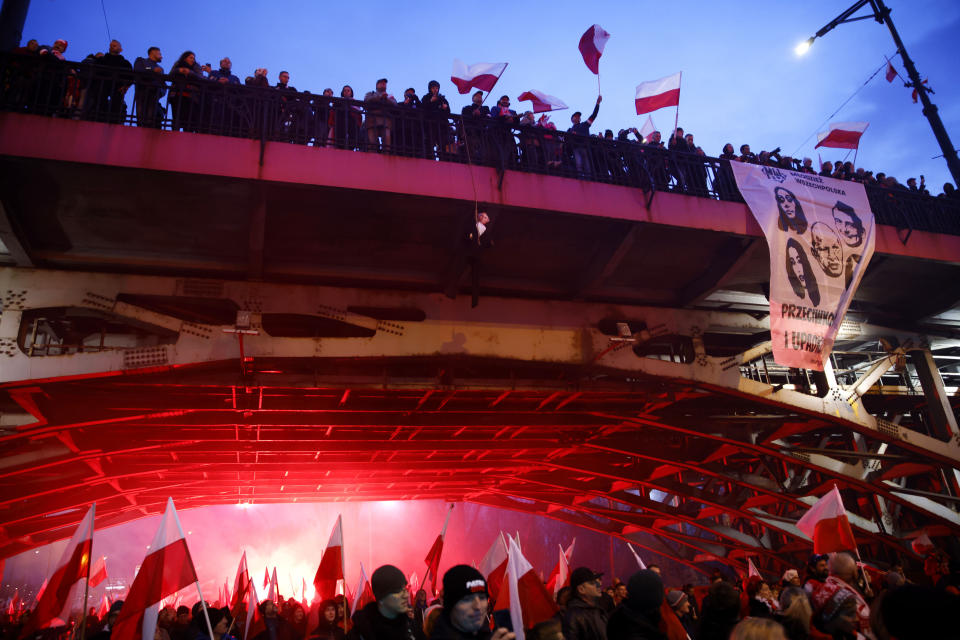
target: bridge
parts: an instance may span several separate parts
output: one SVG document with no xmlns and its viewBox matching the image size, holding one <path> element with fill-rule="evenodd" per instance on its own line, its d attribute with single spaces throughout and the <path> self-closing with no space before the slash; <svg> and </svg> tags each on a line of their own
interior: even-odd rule
<svg viewBox="0 0 960 640">
<path fill-rule="evenodd" d="M 863 555 L 883 561 L 910 554 L 909 541 L 924 531 L 949 547 L 960 530 L 960 434 L 956 419 L 960 368 L 960 212 L 954 203 L 879 189 L 867 190 L 879 223 L 876 250 L 825 372 L 785 369 L 770 357 L 767 290 L 769 257 L 760 231 L 717 160 L 545 130 L 518 129 L 389 110 L 397 141 L 391 146 L 337 145 L 318 132 L 340 114 L 365 113 L 363 102 L 217 86 L 203 89 L 202 100 L 235 116 L 186 131 L 134 126 L 135 115 L 110 123 L 90 113 L 65 114 L 48 100 L 1 97 L 0 130 L 0 386 L 0 558 L 68 536 L 91 500 L 98 502 L 98 527 L 159 513 L 168 495 L 184 508 L 218 504 L 444 498 L 533 513 L 618 537 L 708 574 L 718 563 L 745 572 L 747 555 L 772 574 L 806 557 L 811 545 L 794 523 L 834 482 L 841 488 Z M 465 255 L 462 237 L 478 210 L 489 212 L 491 246 L 478 257 Z M 566 161 L 574 148 L 590 157 L 588 173 Z M 473 261 L 478 271 L 479 305 L 471 305 Z"/>
</svg>

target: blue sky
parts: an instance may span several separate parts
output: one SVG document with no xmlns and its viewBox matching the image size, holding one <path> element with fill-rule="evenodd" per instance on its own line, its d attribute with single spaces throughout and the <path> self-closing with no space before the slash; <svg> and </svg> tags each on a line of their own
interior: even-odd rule
<svg viewBox="0 0 960 640">
<path fill-rule="evenodd" d="M 448 81 L 453 60 L 511 63 L 494 92 L 515 98 L 524 90 L 537 89 L 561 98 L 573 109 L 552 116 L 565 129 L 572 110 L 590 111 L 597 92 L 597 79 L 584 66 L 576 47 L 581 33 L 596 22 L 612 34 L 600 66 L 604 101 L 593 131 L 643 125 L 632 104 L 637 83 L 683 70 L 679 121 L 708 155 L 717 155 L 724 143 L 749 143 L 755 151 L 781 146 L 785 152 L 816 157 L 810 136 L 895 49 L 886 27 L 869 20 L 841 26 L 817 41 L 805 57 L 796 57 L 792 48 L 849 6 L 848 2 L 813 0 L 802 3 L 745 0 L 711 3 L 677 0 L 670 2 L 601 2 L 499 3 L 423 2 L 220 1 L 150 3 L 103 0 L 112 36 L 120 40 L 131 61 L 153 43 L 162 48 L 167 69 L 184 49 L 193 49 L 202 63 L 230 56 L 240 77 L 267 66 L 272 83 L 281 69 L 289 70 L 296 88 L 316 92 L 349 84 L 362 96 L 381 75 L 390 78 L 390 92 L 399 95 L 408 85 L 425 94 L 428 80 L 437 78 L 456 109 L 468 102 Z M 929 125 L 899 80 L 887 85 L 880 74 L 835 117 L 835 121 L 871 121 L 856 164 L 905 179 L 923 174 L 937 194 L 949 175 Z M 948 0 L 889 0 L 893 17 L 910 54 L 937 94 L 932 97 L 956 146 L 960 146 L 960 90 L 956 60 L 960 59 L 960 2 Z M 100 0 L 32 0 L 23 36 L 49 43 L 59 36 L 69 40 L 68 58 L 77 59 L 106 48 L 108 39 Z M 652 114 L 657 127 L 666 132 L 673 124 L 672 108 Z M 824 160 L 843 157 L 840 150 L 826 151 Z"/>
</svg>

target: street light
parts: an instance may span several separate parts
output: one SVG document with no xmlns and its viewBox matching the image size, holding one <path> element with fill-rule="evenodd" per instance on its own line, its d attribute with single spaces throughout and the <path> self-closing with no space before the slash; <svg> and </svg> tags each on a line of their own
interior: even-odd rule
<svg viewBox="0 0 960 640">
<path fill-rule="evenodd" d="M 923 106 L 923 113 L 928 120 L 947 163 L 955 185 L 960 187 L 960 159 L 939 116 L 937 107 L 931 102 L 928 94 L 933 92 L 922 83 L 920 75 L 908 54 L 900 37 L 890 18 L 890 10 L 882 0 L 859 0 L 836 18 L 816 32 L 814 36 L 799 44 L 795 49 L 796 55 L 803 55 L 813 43 L 815 39 L 823 36 L 837 26 L 841 24 L 872 18 L 879 23 L 886 24 L 895 43 L 910 81 L 907 85 L 916 91 Z M 854 13 L 867 6 L 871 9 L 871 13 L 854 17 Z"/>
</svg>

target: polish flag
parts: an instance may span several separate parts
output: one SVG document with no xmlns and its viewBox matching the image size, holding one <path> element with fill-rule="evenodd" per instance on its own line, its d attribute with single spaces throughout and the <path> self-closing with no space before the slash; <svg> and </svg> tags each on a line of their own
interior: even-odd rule
<svg viewBox="0 0 960 640">
<path fill-rule="evenodd" d="M 762 579 L 762 577 L 760 573 L 755 566 L 752 561 L 752 559 L 748 558 L 748 578 L 755 576 Z"/>
<path fill-rule="evenodd" d="M 13 596 L 10 600 L 8 605 L 7 612 L 8 616 L 13 617 L 18 615 L 21 603 L 19 594 L 19 590 L 17 587 Z"/>
<path fill-rule="evenodd" d="M 606 44 L 610 37 L 610 34 L 597 24 L 593 24 L 581 37 L 578 48 L 588 69 L 594 74 L 599 75 L 599 61 Z"/>
<path fill-rule="evenodd" d="M 110 603 L 106 595 L 103 595 L 101 601 L 100 606 L 97 611 L 97 616 L 100 621 L 105 621 L 106 617 L 109 612 Z"/>
<path fill-rule="evenodd" d="M 835 484 L 832 489 L 811 507 L 797 523 L 797 527 L 814 541 L 814 552 L 820 554 L 841 551 L 847 551 L 856 549 L 856 542 L 840 494 Z"/>
<path fill-rule="evenodd" d="M 105 563 L 105 556 L 100 556 L 94 563 L 91 568 L 90 574 L 89 585 L 91 587 L 95 587 L 102 583 L 108 576 Z"/>
<path fill-rule="evenodd" d="M 307 586 L 304 578 L 302 578 L 302 583 L 301 600 L 304 607 L 305 611 L 309 611 L 310 606 L 309 605 L 309 600 L 307 594 Z"/>
<path fill-rule="evenodd" d="M 508 592 L 508 600 L 512 625 L 517 640 L 525 640 L 524 630 L 555 616 L 558 610 L 554 601 L 530 563 L 523 556 L 515 541 L 511 539 L 509 543 L 508 564 L 506 573 L 505 588 Z"/>
<path fill-rule="evenodd" d="M 646 121 L 639 131 L 641 138 L 645 141 L 657 130 L 652 120 L 652 117 L 648 115 L 648 117 Z"/>
<path fill-rule="evenodd" d="M 38 590 L 38 591 L 35 597 L 35 601 L 34 606 L 39 603 L 40 599 L 41 599 L 42 595 L 46 589 L 48 583 L 48 579 L 46 577 Z"/>
<path fill-rule="evenodd" d="M 641 571 L 642 570 L 646 570 L 647 568 L 645 564 L 636 551 L 633 546 L 633 545 L 628 542 L 628 547 L 633 555 Z"/>
<path fill-rule="evenodd" d="M 232 597 L 230 600 L 230 606 L 231 612 L 236 612 L 240 603 L 244 601 L 248 591 L 252 586 L 248 570 L 245 550 L 241 557 L 236 574 Z"/>
<path fill-rule="evenodd" d="M 885 74 L 885 79 L 889 82 L 887 83 L 892 83 L 898 74 L 889 59 L 887 61 L 887 68 Z"/>
<path fill-rule="evenodd" d="M 552 571 L 547 581 L 546 585 L 548 592 L 552 593 L 555 597 L 561 588 L 569 585 L 570 575 L 570 571 L 569 566 L 575 544 L 575 537 L 570 546 L 565 550 L 558 544 L 559 553 L 558 558 L 558 562 Z"/>
<path fill-rule="evenodd" d="M 639 84 L 636 88 L 635 103 L 637 115 L 655 111 L 665 107 L 678 106 L 679 100 L 682 71 L 660 79 Z"/>
<path fill-rule="evenodd" d="M 274 567 L 269 586 L 269 590 L 267 595 L 267 599 L 276 602 L 278 602 L 280 595 L 279 591 L 279 587 L 277 577 L 276 567 Z"/>
<path fill-rule="evenodd" d="M 268 588 L 270 581 L 269 568 L 265 566 L 265 571 L 263 583 L 263 588 L 266 589 Z"/>
<path fill-rule="evenodd" d="M 21 635 L 26 635 L 35 631 L 50 627 L 55 619 L 60 624 L 69 617 L 67 610 L 72 602 L 71 594 L 76 583 L 89 575 L 95 514 L 95 503 L 87 511 L 65 549 L 57 566 L 46 582 L 33 613 Z"/>
<path fill-rule="evenodd" d="M 532 101 L 534 113 L 538 113 L 557 110 L 561 110 L 569 108 L 563 101 L 555 97 L 536 90 L 530 90 L 523 93 L 518 97 L 518 101 Z"/>
<path fill-rule="evenodd" d="M 375 601 L 371 586 L 361 561 L 360 566 L 360 577 L 353 598 L 351 611 L 356 612 L 371 602 Z"/>
<path fill-rule="evenodd" d="M 343 546 L 342 517 L 338 515 L 338 518 L 329 539 L 328 544 L 323 554 L 314 579 L 314 584 L 317 595 L 321 600 L 333 599 L 337 594 L 337 585 L 345 579 Z"/>
<path fill-rule="evenodd" d="M 172 498 L 168 498 L 166 508 L 159 527 L 150 547 L 150 553 L 144 558 L 139 571 L 130 588 L 116 623 L 112 628 L 111 640 L 133 640 L 137 638 L 153 638 L 161 600 L 197 582 L 197 576 Z"/>
<path fill-rule="evenodd" d="M 492 601 L 496 602 L 502 585 L 508 562 L 508 549 L 502 531 L 501 531 L 482 560 L 478 569 L 484 576 L 487 582 L 488 592 Z"/>
<path fill-rule="evenodd" d="M 446 532 L 450 519 L 454 505 L 450 503 L 444 525 L 441 532 L 434 542 L 425 559 L 427 570 L 424 580 L 425 585 L 429 577 L 431 584 L 431 591 L 435 596 L 438 579 L 440 559 Z"/>
<path fill-rule="evenodd" d="M 507 63 L 476 63 L 469 66 L 459 59 L 454 59 L 451 80 L 457 87 L 460 94 L 468 94 L 472 88 L 490 92 L 507 67 Z"/>
<path fill-rule="evenodd" d="M 416 572 L 412 572 L 408 578 L 408 584 L 411 594 L 414 598 L 419 589 L 419 579 Z"/>
<path fill-rule="evenodd" d="M 228 578 L 225 577 L 223 587 L 223 595 L 221 607 L 228 607 L 232 600 L 228 582 Z"/>
<path fill-rule="evenodd" d="M 247 594 L 247 611 L 243 638 L 253 638 L 267 629 L 258 605 L 259 603 L 257 594 L 255 589 L 255 585 L 251 584 Z"/>
<path fill-rule="evenodd" d="M 817 133 L 818 141 L 814 148 L 824 147 L 850 149 L 857 149 L 859 144 L 860 139 L 869 124 L 868 122 L 843 122 L 839 123 L 829 123 L 827 132 Z"/>
<path fill-rule="evenodd" d="M 934 550 L 935 546 L 925 530 L 918 537 L 911 542 L 911 546 L 914 552 L 921 556 L 925 556 Z"/>
</svg>

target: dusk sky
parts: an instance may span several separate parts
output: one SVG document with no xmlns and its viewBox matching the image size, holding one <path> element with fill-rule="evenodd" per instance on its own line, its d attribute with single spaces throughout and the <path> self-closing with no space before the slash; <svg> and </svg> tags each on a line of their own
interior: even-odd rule
<svg viewBox="0 0 960 640">
<path fill-rule="evenodd" d="M 167 70 L 184 49 L 195 50 L 199 62 L 216 64 L 221 57 L 230 56 L 241 79 L 258 67 L 268 67 L 272 83 L 281 69 L 289 70 L 294 87 L 315 92 L 351 84 L 358 96 L 373 88 L 376 78 L 386 75 L 395 96 L 411 85 L 422 95 L 429 80 L 438 78 L 455 111 L 467 103 L 449 81 L 452 60 L 510 63 L 494 94 L 508 94 L 519 111 L 518 94 L 533 88 L 562 98 L 571 108 L 552 117 L 565 130 L 572 110 L 591 111 L 597 92 L 597 78 L 587 70 L 576 47 L 580 36 L 594 22 L 612 33 L 600 65 L 603 103 L 592 132 L 642 125 L 645 117 L 634 114 L 634 90 L 638 83 L 683 71 L 679 121 L 708 155 L 716 156 L 725 142 L 750 143 L 754 151 L 782 146 L 784 153 L 816 158 L 814 132 L 826 129 L 825 120 L 896 50 L 887 28 L 870 19 L 840 26 L 816 42 L 806 56 L 797 57 L 792 49 L 849 6 L 848 2 L 816 0 L 800 3 L 743 0 L 727 2 L 617 2 L 485 3 L 481 9 L 460 2 L 333 2 L 303 1 L 186 2 L 174 0 L 156 5 L 115 0 L 103 0 L 111 35 L 120 40 L 130 61 L 154 44 L 162 49 Z M 836 115 L 833 121 L 870 121 L 856 165 L 896 176 L 901 181 L 923 174 L 935 195 L 950 175 L 928 123 L 899 79 L 888 85 L 881 73 Z M 960 58 L 960 2 L 945 0 L 889 0 L 894 21 L 922 76 L 929 78 L 940 113 L 956 147 L 960 142 L 960 88 L 956 60 Z M 109 40 L 99 0 L 32 0 L 23 36 L 49 43 L 59 37 L 69 40 L 68 59 L 80 60 L 90 52 L 105 51 Z M 673 108 L 653 113 L 654 124 L 665 133 L 673 126 Z M 843 158 L 845 150 L 823 152 L 823 160 Z M 898 58 L 893 64 L 905 76 Z"/>
</svg>

